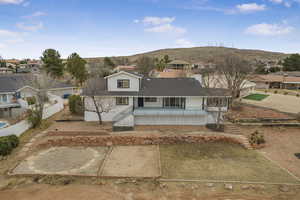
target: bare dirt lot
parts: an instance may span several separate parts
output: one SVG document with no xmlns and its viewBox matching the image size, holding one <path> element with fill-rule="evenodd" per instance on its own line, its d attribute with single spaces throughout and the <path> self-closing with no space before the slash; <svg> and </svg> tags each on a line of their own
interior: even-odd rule
<svg viewBox="0 0 300 200">
<path fill-rule="evenodd" d="M 249 126 L 245 127 L 243 126 L 239 126 L 243 134 L 248 135 L 252 134 L 256 130 L 264 134 L 266 141 L 266 147 L 259 151 L 266 153 L 265 154 L 281 166 L 289 170 L 294 174 L 300 178 L 300 160 L 295 155 L 295 153 L 300 153 L 300 128 L 276 127 L 253 127 Z"/>
<path fill-rule="evenodd" d="M 13 174 L 49 174 L 72 175 L 80 175 L 97 176 L 99 169 L 99 167 L 102 163 L 107 151 L 107 147 L 95 147 L 91 148 L 79 147 L 57 147 L 44 150 L 28 158 L 22 162 L 14 169 Z"/>
<path fill-rule="evenodd" d="M 117 177 L 156 177 L 160 176 L 159 155 L 158 146 L 154 145 L 149 146 L 119 146 L 113 147 L 112 152 L 108 155 L 107 159 L 104 164 L 103 170 L 100 176 Z"/>
</svg>

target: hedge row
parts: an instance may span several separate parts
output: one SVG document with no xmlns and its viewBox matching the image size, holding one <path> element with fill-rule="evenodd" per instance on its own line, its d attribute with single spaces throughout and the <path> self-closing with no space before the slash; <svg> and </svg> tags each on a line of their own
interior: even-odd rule
<svg viewBox="0 0 300 200">
<path fill-rule="evenodd" d="M 12 135 L 8 136 L 0 137 L 0 156 L 5 156 L 10 154 L 14 148 L 16 148 L 19 144 L 19 138 L 15 135 Z"/>
</svg>

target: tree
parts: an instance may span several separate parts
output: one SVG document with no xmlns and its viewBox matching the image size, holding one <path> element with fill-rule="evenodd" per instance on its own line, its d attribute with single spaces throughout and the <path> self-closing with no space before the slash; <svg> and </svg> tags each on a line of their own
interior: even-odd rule
<svg viewBox="0 0 300 200">
<path fill-rule="evenodd" d="M 286 71 L 300 71 L 300 54 L 293 54 L 288 57 L 284 59 L 282 64 L 283 66 L 283 70 Z"/>
<path fill-rule="evenodd" d="M 6 66 L 6 62 L 0 55 L 0 67 L 1 67 L 5 68 Z"/>
<path fill-rule="evenodd" d="M 252 65 L 247 61 L 243 59 L 235 54 L 227 54 L 229 55 L 224 55 L 219 58 L 217 58 L 216 63 L 216 69 L 219 74 L 224 77 L 225 85 L 226 83 L 227 87 L 230 91 L 233 99 L 238 97 L 241 90 L 245 82 L 247 77 L 252 71 Z"/>
<path fill-rule="evenodd" d="M 147 56 L 143 56 L 139 58 L 138 58 L 137 62 L 137 66 L 138 70 L 141 74 L 148 75 L 150 71 L 154 68 L 155 64 L 155 62 L 153 58 Z"/>
<path fill-rule="evenodd" d="M 101 97 L 98 95 L 97 95 L 100 89 L 101 85 L 100 81 L 99 83 L 99 78 L 88 79 L 84 93 L 88 96 L 85 100 L 85 110 L 90 112 L 94 112 L 96 113 L 98 117 L 99 123 L 101 125 L 103 124 L 102 119 L 102 115 L 103 113 L 107 113 L 113 108 L 113 104 L 112 99 L 108 97 L 108 98 Z"/>
<path fill-rule="evenodd" d="M 34 103 L 33 108 L 30 112 L 28 119 L 28 121 L 32 124 L 33 128 L 38 127 L 41 125 L 43 118 L 43 114 L 45 103 L 49 101 L 48 92 L 53 82 L 53 80 L 49 79 L 49 77 L 44 74 L 40 74 L 39 76 L 34 76 L 29 79 L 31 80 L 27 80 L 32 87 L 36 90 L 35 99 L 35 105 Z"/>
<path fill-rule="evenodd" d="M 165 63 L 167 64 L 171 62 L 171 60 L 170 60 L 168 55 L 165 55 L 164 58 L 163 58 Z"/>
<path fill-rule="evenodd" d="M 104 67 L 106 67 L 112 69 L 116 66 L 115 65 L 113 61 L 108 57 L 105 57 L 104 60 Z"/>
<path fill-rule="evenodd" d="M 166 64 L 164 59 L 156 59 L 155 62 L 155 66 L 158 71 L 163 71 L 166 67 L 167 64 Z"/>
<path fill-rule="evenodd" d="M 59 52 L 53 49 L 48 49 L 44 51 L 42 57 L 41 56 L 41 60 L 43 63 L 43 67 L 47 73 L 48 74 L 54 78 L 59 78 L 63 76 L 64 70 L 64 65 L 63 63 L 60 55 Z"/>
<path fill-rule="evenodd" d="M 66 67 L 67 71 L 71 74 L 73 78 L 75 78 L 77 83 L 79 83 L 80 87 L 86 81 L 88 77 L 88 73 L 85 66 L 86 65 L 86 61 L 80 57 L 77 53 L 73 53 L 68 57 Z"/>
</svg>

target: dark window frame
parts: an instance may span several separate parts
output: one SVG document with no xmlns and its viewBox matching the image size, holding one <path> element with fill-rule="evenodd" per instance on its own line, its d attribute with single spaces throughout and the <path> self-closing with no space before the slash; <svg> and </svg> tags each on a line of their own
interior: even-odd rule
<svg viewBox="0 0 300 200">
<path fill-rule="evenodd" d="M 129 97 L 116 97 L 116 105 L 120 105 L 121 106 L 125 105 L 129 105 Z M 124 100 L 126 101 L 123 101 Z"/>
<path fill-rule="evenodd" d="M 117 82 L 117 88 L 126 88 L 124 89 L 129 88 L 130 88 L 130 79 L 118 79 Z M 126 84 L 124 84 L 124 82 L 128 82 L 127 87 Z"/>
</svg>

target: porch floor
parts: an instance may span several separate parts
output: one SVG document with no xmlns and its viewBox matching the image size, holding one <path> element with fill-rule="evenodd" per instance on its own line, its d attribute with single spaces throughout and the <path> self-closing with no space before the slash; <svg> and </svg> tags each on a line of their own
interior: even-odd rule
<svg viewBox="0 0 300 200">
<path fill-rule="evenodd" d="M 151 116 L 155 115 L 159 115 L 163 116 L 164 115 L 168 116 L 173 115 L 180 115 L 191 116 L 202 115 L 206 115 L 207 113 L 206 111 L 202 110 L 189 110 L 176 108 L 172 109 L 174 108 L 135 108 L 133 114 L 135 116 L 143 116 L 147 115 Z"/>
</svg>

